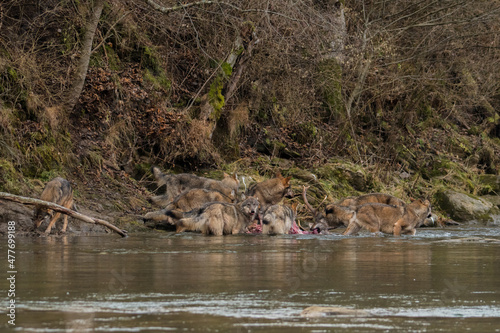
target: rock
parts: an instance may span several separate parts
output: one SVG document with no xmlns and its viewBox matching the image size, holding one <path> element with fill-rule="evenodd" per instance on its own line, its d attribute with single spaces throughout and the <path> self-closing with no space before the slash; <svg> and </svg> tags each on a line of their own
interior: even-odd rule
<svg viewBox="0 0 500 333">
<path fill-rule="evenodd" d="M 312 306 L 305 309 L 301 312 L 300 316 L 310 318 L 315 318 L 329 316 L 341 316 L 362 317 L 370 317 L 371 315 L 370 313 L 364 310 L 352 309 L 349 308 L 335 307 Z"/>
<path fill-rule="evenodd" d="M 436 197 L 439 205 L 443 211 L 444 211 L 454 220 L 460 222 L 480 222 L 490 224 L 500 224 L 500 209 L 491 203 L 491 202 L 481 198 L 451 190 L 447 190 L 442 192 L 437 193 Z"/>
<path fill-rule="evenodd" d="M 500 208 L 500 195 L 483 195 L 485 196 L 481 196 L 481 198 L 491 203 L 499 208 Z"/>
</svg>

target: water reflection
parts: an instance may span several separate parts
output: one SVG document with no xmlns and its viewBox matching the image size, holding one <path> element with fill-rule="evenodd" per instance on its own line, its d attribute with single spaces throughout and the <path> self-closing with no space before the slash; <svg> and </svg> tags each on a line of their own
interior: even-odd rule
<svg viewBox="0 0 500 333">
<path fill-rule="evenodd" d="M 24 332 L 43 328 L 47 331 L 128 331 L 148 328 L 153 331 L 186 328 L 203 330 L 208 328 L 234 330 L 283 330 L 309 328 L 364 331 L 387 327 L 411 330 L 421 328 L 423 319 L 429 327 L 437 327 L 443 331 L 464 331 L 467 325 L 481 331 L 495 324 L 500 325 L 500 246 L 496 243 L 467 242 L 446 243 L 439 240 L 449 238 L 450 229 L 424 231 L 417 237 L 400 237 L 366 235 L 359 237 L 292 235 L 269 237 L 246 235 L 219 237 L 207 237 L 195 234 L 152 234 L 134 235 L 126 239 L 111 237 L 62 237 L 28 238 L 19 243 L 17 285 L 19 310 L 18 329 Z M 301 310 L 310 305 L 336 306 L 365 309 L 374 314 L 373 318 L 329 318 L 310 320 L 299 317 Z M 500 239 L 498 229 L 476 229 L 472 232 L 458 230 L 451 235 L 471 235 Z M 468 324 L 463 327 L 449 324 L 458 316 Z"/>
</svg>

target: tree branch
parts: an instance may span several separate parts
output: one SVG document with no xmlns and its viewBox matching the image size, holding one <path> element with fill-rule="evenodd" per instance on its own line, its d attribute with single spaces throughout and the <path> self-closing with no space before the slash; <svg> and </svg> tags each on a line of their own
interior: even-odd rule
<svg viewBox="0 0 500 333">
<path fill-rule="evenodd" d="M 92 217 L 87 216 L 73 210 L 64 207 L 54 203 L 32 198 L 19 196 L 4 192 L 0 192 L 0 199 L 16 202 L 23 204 L 34 205 L 40 205 L 62 213 L 70 216 L 85 222 L 95 224 L 99 224 L 104 226 L 114 231 L 123 237 L 127 237 L 127 231 L 120 229 L 114 225 L 104 220 Z"/>
<path fill-rule="evenodd" d="M 221 1 L 205 0 L 198 1 L 185 4 L 181 4 L 174 6 L 170 7 L 166 7 L 159 5 L 153 0 L 147 0 L 145 1 L 155 9 L 165 14 L 195 6 L 199 6 L 207 4 L 211 4 L 222 5 L 232 8 L 241 12 L 259 12 L 263 13 L 272 14 L 286 18 L 292 21 L 296 21 L 300 22 L 304 20 L 296 19 L 285 15 L 281 13 L 264 9 L 255 9 L 257 8 L 249 9 L 244 9 L 233 4 Z"/>
</svg>

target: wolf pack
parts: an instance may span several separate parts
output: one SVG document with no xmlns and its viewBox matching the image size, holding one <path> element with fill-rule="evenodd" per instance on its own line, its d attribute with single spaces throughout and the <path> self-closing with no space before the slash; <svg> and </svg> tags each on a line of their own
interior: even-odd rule
<svg viewBox="0 0 500 333">
<path fill-rule="evenodd" d="M 218 236 L 245 233 L 258 233 L 270 235 L 287 234 L 323 234 L 334 228 L 345 227 L 344 235 L 355 235 L 363 229 L 373 233 L 379 232 L 396 236 L 404 234 L 414 235 L 418 227 L 422 226 L 427 219 L 432 219 L 431 205 L 428 200 L 417 199 L 408 204 L 393 195 L 381 193 L 373 193 L 350 197 L 328 204 L 322 209 L 312 207 L 307 197 L 308 187 L 304 186 L 301 193 L 294 193 L 291 182 L 292 176 L 285 177 L 279 172 L 272 178 L 255 183 L 240 193 L 240 182 L 236 174 L 224 174 L 221 180 L 203 177 L 188 173 L 174 174 L 163 173 L 158 167 L 152 167 L 151 171 L 162 194 L 151 197 L 150 201 L 162 209 L 149 212 L 143 217 L 144 222 L 157 228 L 171 229 L 177 232 L 194 232 Z M 73 208 L 73 194 L 69 181 L 58 177 L 47 184 L 41 196 L 42 200 L 54 202 L 68 208 Z M 312 214 L 313 221 L 305 229 L 297 221 L 298 200 L 292 200 L 293 204 L 283 204 L 284 198 L 293 199 L 301 196 L 306 209 Z M 49 233 L 59 215 L 41 207 L 35 207 L 35 227 L 39 228 L 44 219 L 51 219 L 45 232 Z M 62 232 L 67 229 L 67 216 L 65 216 Z"/>
</svg>

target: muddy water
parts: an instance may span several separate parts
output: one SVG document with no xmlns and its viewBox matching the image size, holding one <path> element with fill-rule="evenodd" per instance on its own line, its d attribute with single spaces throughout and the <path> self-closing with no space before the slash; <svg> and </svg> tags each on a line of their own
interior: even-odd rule
<svg viewBox="0 0 500 333">
<path fill-rule="evenodd" d="M 363 234 L 355 237 L 308 235 L 296 235 L 269 237 L 257 235 L 210 237 L 194 234 L 153 233 L 134 235 L 126 239 L 111 236 L 17 239 L 16 330 L 23 332 L 157 332 L 167 331 L 272 332 L 310 331 L 319 332 L 372 332 L 393 330 L 411 332 L 500 332 L 500 243 L 487 241 L 491 238 L 500 242 L 500 228 L 470 227 L 420 230 L 416 236 L 395 237 Z M 301 310 L 312 305 L 341 307 L 366 310 L 372 316 L 346 316 L 306 318 L 300 316 Z M 4 306 L 1 321 L 0 331 L 8 326 Z M 5 300 L 8 287 L 4 279 L 0 286 Z M 1 252 L 7 253 L 5 237 L 0 245 Z M 456 240 L 466 237 L 478 237 L 466 242 Z"/>
</svg>

